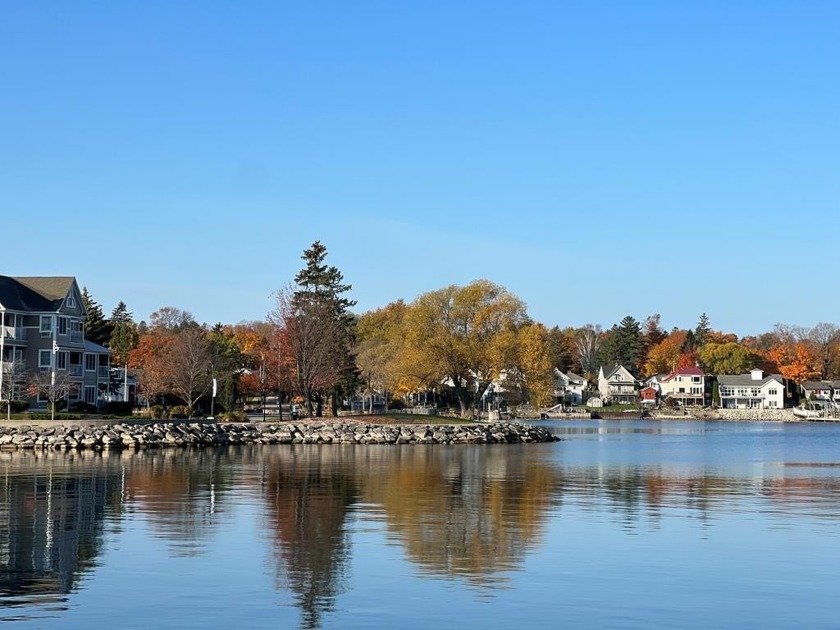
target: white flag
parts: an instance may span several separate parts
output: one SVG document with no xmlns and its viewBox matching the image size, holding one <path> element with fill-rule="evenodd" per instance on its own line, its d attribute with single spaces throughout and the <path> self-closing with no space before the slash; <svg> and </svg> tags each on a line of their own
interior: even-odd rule
<svg viewBox="0 0 840 630">
<path fill-rule="evenodd" d="M 59 349 L 57 342 L 54 339 L 52 349 L 53 354 L 57 353 Z"/>
<path fill-rule="evenodd" d="M 216 398 L 217 392 L 217 379 L 213 377 L 212 382 L 212 397 Z"/>
</svg>

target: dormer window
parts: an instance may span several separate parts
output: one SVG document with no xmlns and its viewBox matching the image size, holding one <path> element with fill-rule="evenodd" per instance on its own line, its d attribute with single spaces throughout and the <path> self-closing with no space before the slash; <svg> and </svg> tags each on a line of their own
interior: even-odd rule
<svg viewBox="0 0 840 630">
<path fill-rule="evenodd" d="M 76 306 L 75 300 L 73 295 L 69 294 L 67 297 L 66 303 L 69 308 L 75 308 Z"/>
</svg>

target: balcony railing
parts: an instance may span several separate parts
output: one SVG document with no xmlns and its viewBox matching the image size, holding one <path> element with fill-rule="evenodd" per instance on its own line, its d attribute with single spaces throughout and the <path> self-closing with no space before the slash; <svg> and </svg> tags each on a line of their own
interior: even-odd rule
<svg viewBox="0 0 840 630">
<path fill-rule="evenodd" d="M 25 331 L 23 327 L 0 326 L 0 336 L 7 339 L 14 340 L 25 340 Z"/>
<path fill-rule="evenodd" d="M 110 370 L 111 369 L 106 366 L 100 366 L 98 369 L 98 378 L 103 379 L 109 379 L 110 377 Z"/>
<path fill-rule="evenodd" d="M 70 339 L 72 343 L 82 343 L 83 341 L 83 333 L 80 331 L 71 331 L 70 334 Z"/>
<path fill-rule="evenodd" d="M 74 377 L 81 377 L 83 374 L 83 366 L 80 364 L 74 364 L 69 366 L 69 374 Z"/>
</svg>

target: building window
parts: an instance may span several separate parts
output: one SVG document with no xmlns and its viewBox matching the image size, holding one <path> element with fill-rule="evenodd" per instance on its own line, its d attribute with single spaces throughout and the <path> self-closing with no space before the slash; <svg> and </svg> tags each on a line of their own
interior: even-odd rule
<svg viewBox="0 0 840 630">
<path fill-rule="evenodd" d="M 71 308 L 75 308 L 76 305 L 74 297 L 71 293 L 67 296 L 67 300 L 66 302 L 67 306 Z"/>
<path fill-rule="evenodd" d="M 85 371 L 96 371 L 97 367 L 96 354 L 85 354 Z"/>
<path fill-rule="evenodd" d="M 58 333 L 61 335 L 67 335 L 68 325 L 68 318 L 64 317 L 59 317 L 58 322 Z"/>
<path fill-rule="evenodd" d="M 96 386 L 85 385 L 84 402 L 88 404 L 95 404 L 96 400 Z"/>
<path fill-rule="evenodd" d="M 51 336 L 53 328 L 52 320 L 52 316 L 48 316 L 42 315 L 40 318 L 40 329 L 41 337 L 46 337 Z"/>
<path fill-rule="evenodd" d="M 692 377 L 692 383 L 700 383 L 701 381 L 701 377 L 697 376 L 693 376 L 695 377 Z"/>
<path fill-rule="evenodd" d="M 52 350 L 43 350 L 43 349 L 39 351 L 39 368 L 48 368 L 52 367 Z"/>
<path fill-rule="evenodd" d="M 769 388 L 768 393 L 771 396 L 775 396 L 778 394 L 778 390 L 776 389 L 770 389 Z"/>
<path fill-rule="evenodd" d="M 68 352 L 57 352 L 56 357 L 57 369 L 62 370 L 66 370 L 67 366 L 68 356 Z"/>
</svg>

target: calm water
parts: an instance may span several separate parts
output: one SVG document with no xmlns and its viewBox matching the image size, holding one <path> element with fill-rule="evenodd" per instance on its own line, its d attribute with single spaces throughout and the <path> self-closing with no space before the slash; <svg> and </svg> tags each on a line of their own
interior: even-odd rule
<svg viewBox="0 0 840 630">
<path fill-rule="evenodd" d="M 545 423 L 568 439 L 553 445 L 424 447 L 280 446 L 187 452 L 174 450 L 115 455 L 0 453 L 0 620 L 11 628 L 517 628 L 839 628 L 840 620 L 840 426 L 629 421 Z"/>
</svg>

